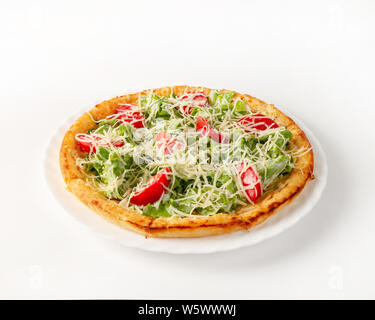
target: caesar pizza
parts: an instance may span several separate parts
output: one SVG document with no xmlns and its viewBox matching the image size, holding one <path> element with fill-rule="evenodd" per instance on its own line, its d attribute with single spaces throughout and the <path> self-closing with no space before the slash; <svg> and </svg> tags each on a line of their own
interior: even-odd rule
<svg viewBox="0 0 375 320">
<path fill-rule="evenodd" d="M 60 149 L 60 168 L 68 190 L 86 205 L 113 223 L 146 236 L 166 238 L 171 237 L 200 237 L 249 229 L 265 220 L 297 196 L 313 176 L 314 162 L 313 151 L 307 137 L 294 121 L 275 107 L 249 95 L 227 90 L 217 90 L 200 87 L 174 86 L 128 94 L 102 102 L 76 120 L 66 133 Z"/>
</svg>

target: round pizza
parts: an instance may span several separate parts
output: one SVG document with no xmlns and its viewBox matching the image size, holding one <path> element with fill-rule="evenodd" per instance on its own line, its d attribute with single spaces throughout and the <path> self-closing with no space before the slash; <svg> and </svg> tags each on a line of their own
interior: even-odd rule
<svg viewBox="0 0 375 320">
<path fill-rule="evenodd" d="M 311 146 L 304 133 L 295 122 L 275 107 L 249 95 L 227 90 L 217 90 L 199 87 L 175 86 L 143 91 L 118 97 L 102 102 L 80 117 L 65 134 L 60 151 L 60 168 L 68 190 L 86 205 L 113 223 L 146 236 L 163 237 L 200 237 L 249 229 L 265 220 L 298 195 L 309 180 L 313 179 L 314 158 Z"/>
</svg>

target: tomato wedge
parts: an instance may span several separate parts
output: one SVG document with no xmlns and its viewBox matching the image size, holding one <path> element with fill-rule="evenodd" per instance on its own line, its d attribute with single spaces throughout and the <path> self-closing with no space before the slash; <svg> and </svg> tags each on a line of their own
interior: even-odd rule
<svg viewBox="0 0 375 320">
<path fill-rule="evenodd" d="M 159 149 L 164 148 L 164 150 L 163 150 L 166 155 L 170 155 L 171 154 L 176 150 L 180 150 L 184 147 L 182 143 L 178 141 L 176 137 L 173 137 L 169 134 L 165 132 L 159 132 L 156 137 L 155 139 L 156 141 L 156 145 Z"/>
<path fill-rule="evenodd" d="M 102 137 L 94 135 L 80 134 L 79 133 L 76 137 L 76 141 L 82 152 L 89 152 L 96 153 L 96 143 L 105 147 L 109 147 L 111 145 L 107 143 L 101 143 Z M 110 143 L 115 147 L 120 147 L 124 145 L 124 141 L 116 141 Z"/>
<path fill-rule="evenodd" d="M 120 140 L 120 141 L 111 142 L 113 143 L 111 144 L 115 147 L 122 147 L 124 144 L 124 142 Z"/>
<path fill-rule="evenodd" d="M 189 114 L 191 113 L 194 106 L 202 107 L 206 105 L 208 101 L 207 97 L 203 92 L 199 92 L 195 93 L 188 92 L 180 98 L 182 99 L 180 100 L 188 100 L 187 103 L 181 106 L 182 109 L 185 114 Z"/>
<path fill-rule="evenodd" d="M 140 112 L 133 109 L 137 107 L 136 106 L 129 104 L 125 104 L 116 109 L 116 114 L 119 114 L 118 119 L 119 119 L 123 122 L 130 123 L 133 127 L 138 128 L 142 128 L 145 126 L 144 123 L 144 115 Z"/>
<path fill-rule="evenodd" d="M 145 184 L 141 187 L 140 191 L 136 192 L 130 199 L 130 203 L 137 205 L 144 206 L 148 204 L 152 204 L 161 198 L 166 189 L 169 185 L 170 181 L 168 177 L 172 174 L 169 168 L 165 168 L 158 173 L 154 176 Z"/>
<path fill-rule="evenodd" d="M 201 116 L 198 116 L 196 123 L 196 129 L 200 134 L 202 136 L 208 136 L 213 140 L 219 143 L 227 143 L 230 141 L 218 131 L 210 127 L 209 123 L 207 119 Z"/>
<path fill-rule="evenodd" d="M 278 128 L 279 127 L 275 121 L 274 121 L 270 118 L 261 114 L 255 114 L 253 115 L 248 115 L 244 117 L 238 121 L 239 125 L 246 131 L 248 132 L 252 129 L 260 130 L 262 131 L 268 129 Z"/>
<path fill-rule="evenodd" d="M 200 134 L 204 136 L 208 134 L 210 127 L 207 119 L 201 116 L 198 116 L 196 123 L 196 129 Z"/>
<path fill-rule="evenodd" d="M 262 186 L 260 178 L 256 171 L 256 169 L 251 166 L 246 166 L 246 164 L 242 163 L 240 163 L 237 167 L 237 169 L 240 175 L 241 181 L 244 187 L 247 200 L 250 202 L 254 203 L 258 200 L 262 193 Z"/>
<path fill-rule="evenodd" d="M 80 148 L 82 152 L 91 152 L 95 153 L 96 151 L 96 149 L 93 141 L 95 140 L 93 139 L 97 140 L 95 136 L 90 136 L 86 134 L 78 134 L 76 137 L 77 144 Z"/>
</svg>

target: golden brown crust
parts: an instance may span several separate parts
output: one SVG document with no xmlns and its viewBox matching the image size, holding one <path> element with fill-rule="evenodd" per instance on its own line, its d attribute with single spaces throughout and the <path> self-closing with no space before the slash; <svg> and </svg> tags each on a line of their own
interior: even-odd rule
<svg viewBox="0 0 375 320">
<path fill-rule="evenodd" d="M 211 216 L 203 216 L 159 218 L 146 217 L 133 210 L 127 209 L 117 204 L 117 202 L 106 198 L 85 182 L 85 177 L 76 164 L 76 160 L 81 154 L 75 140 L 75 134 L 89 131 L 97 125 L 86 112 L 68 130 L 62 142 L 60 153 L 60 165 L 62 174 L 68 189 L 86 205 L 110 221 L 120 226 L 147 236 L 161 237 L 165 238 L 172 237 L 199 237 L 227 233 L 242 229 L 248 229 L 264 221 L 282 206 L 286 204 L 299 194 L 309 180 L 313 179 L 314 158 L 312 150 L 297 158 L 295 163 L 298 168 L 293 170 L 284 184 L 280 189 L 266 194 L 255 204 L 242 207 L 234 213 L 221 213 Z M 293 134 L 292 142 L 298 147 L 312 148 L 303 131 L 288 117 L 275 107 L 249 95 L 236 93 L 235 96 L 246 100 L 252 110 L 273 117 L 279 125 L 287 127 Z M 139 94 L 147 94 L 150 90 L 126 95 L 102 102 L 89 111 L 94 119 L 102 119 L 113 113 L 120 103 L 128 103 L 137 104 Z M 168 95 L 172 92 L 181 96 L 185 91 L 202 91 L 209 94 L 212 89 L 199 87 L 175 86 L 161 88 L 152 90 L 156 94 L 162 96 Z M 225 92 L 230 90 L 220 90 Z"/>
</svg>

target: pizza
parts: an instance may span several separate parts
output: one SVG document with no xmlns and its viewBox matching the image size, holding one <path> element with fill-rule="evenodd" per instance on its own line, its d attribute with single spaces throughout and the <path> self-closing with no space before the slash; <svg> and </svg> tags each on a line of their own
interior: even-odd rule
<svg viewBox="0 0 375 320">
<path fill-rule="evenodd" d="M 200 237 L 250 229 L 264 221 L 297 196 L 303 189 L 308 181 L 313 179 L 314 160 L 312 148 L 305 134 L 294 121 L 275 107 L 249 95 L 227 90 L 217 90 L 200 87 L 174 86 L 127 94 L 102 102 L 78 118 L 65 134 L 60 151 L 60 168 L 68 190 L 87 206 L 111 222 L 142 235 L 164 238 L 175 237 Z"/>
</svg>

